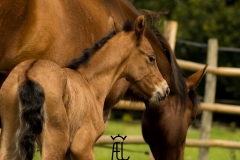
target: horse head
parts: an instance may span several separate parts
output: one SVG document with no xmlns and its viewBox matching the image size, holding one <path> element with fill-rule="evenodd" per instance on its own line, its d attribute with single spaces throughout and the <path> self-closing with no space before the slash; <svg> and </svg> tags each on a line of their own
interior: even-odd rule
<svg viewBox="0 0 240 160">
<path fill-rule="evenodd" d="M 196 88 L 200 82 L 206 71 L 207 65 L 206 67 L 193 74 L 185 79 L 186 87 L 187 85 L 186 91 L 187 93 L 186 98 L 186 102 L 185 107 L 180 107 L 183 105 L 180 103 L 178 103 L 177 96 L 170 94 L 171 98 L 164 101 L 157 107 L 150 109 L 147 108 L 144 112 L 142 123 L 142 130 L 145 141 L 149 144 L 154 157 L 157 160 L 171 160 L 169 159 L 184 160 L 184 153 L 185 141 L 188 129 L 190 125 L 195 118 L 198 113 L 199 115 L 199 108 L 200 102 L 196 93 Z"/>
</svg>

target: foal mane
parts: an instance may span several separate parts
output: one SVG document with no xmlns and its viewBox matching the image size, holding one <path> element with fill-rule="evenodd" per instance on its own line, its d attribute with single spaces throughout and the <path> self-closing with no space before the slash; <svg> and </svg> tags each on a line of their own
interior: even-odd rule
<svg viewBox="0 0 240 160">
<path fill-rule="evenodd" d="M 94 54 L 95 53 L 105 45 L 109 39 L 110 39 L 114 36 L 116 35 L 116 31 L 112 31 L 107 35 L 105 36 L 101 39 L 97 41 L 89 48 L 84 49 L 82 54 L 78 57 L 72 60 L 71 61 L 66 67 L 72 69 L 76 70 L 77 69 L 78 69 L 80 65 L 87 65 L 90 59 Z"/>
<path fill-rule="evenodd" d="M 72 60 L 71 61 L 66 67 L 72 69 L 76 70 L 77 69 L 81 66 L 79 65 L 87 65 L 90 59 L 94 54 L 95 53 L 105 45 L 108 41 L 109 40 L 117 34 L 117 31 L 115 30 L 108 33 L 108 34 L 99 40 L 97 41 L 89 48 L 84 49 L 82 54 L 78 57 Z M 133 23 L 128 20 L 124 23 L 122 30 L 125 32 L 128 32 L 133 31 L 134 27 Z"/>
</svg>

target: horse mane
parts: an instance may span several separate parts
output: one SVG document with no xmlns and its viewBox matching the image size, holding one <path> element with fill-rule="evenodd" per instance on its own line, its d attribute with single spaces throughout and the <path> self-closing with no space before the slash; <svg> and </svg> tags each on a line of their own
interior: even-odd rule
<svg viewBox="0 0 240 160">
<path fill-rule="evenodd" d="M 190 98 L 193 104 L 194 108 L 193 109 L 194 117 L 192 118 L 196 118 L 196 117 L 200 112 L 200 106 L 199 108 L 200 104 L 200 98 L 199 100 L 197 92 L 194 90 L 190 90 L 189 95 Z"/>
<path fill-rule="evenodd" d="M 94 54 L 95 53 L 105 45 L 108 41 L 109 40 L 117 34 L 117 33 L 116 29 L 115 31 L 112 31 L 108 34 L 99 40 L 97 41 L 89 48 L 84 49 L 82 54 L 78 57 L 72 60 L 71 61 L 66 67 L 74 70 L 78 69 L 80 65 L 87 65 L 90 59 Z M 133 31 L 134 26 L 133 23 L 128 20 L 124 23 L 122 30 L 125 32 L 128 32 Z"/>
<path fill-rule="evenodd" d="M 196 91 L 192 91 L 188 94 L 187 91 L 186 80 L 186 76 L 183 72 L 181 68 L 179 66 L 177 62 L 174 54 L 169 44 L 166 39 L 154 25 L 150 24 L 151 25 L 148 25 L 150 30 L 152 31 L 160 43 L 161 43 L 164 50 L 164 52 L 167 58 L 170 63 L 172 71 L 172 77 L 173 84 L 175 88 L 175 94 L 176 94 L 178 98 L 177 100 L 181 102 L 182 106 L 184 106 L 183 110 L 184 109 L 187 107 L 187 100 L 188 96 L 191 100 L 193 104 L 194 108 L 194 114 L 197 115 L 199 110 L 200 106 L 198 95 Z"/>
</svg>

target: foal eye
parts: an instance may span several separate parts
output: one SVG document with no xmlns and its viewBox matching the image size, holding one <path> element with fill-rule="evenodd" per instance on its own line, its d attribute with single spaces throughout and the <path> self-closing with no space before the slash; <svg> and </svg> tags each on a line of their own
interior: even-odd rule
<svg viewBox="0 0 240 160">
<path fill-rule="evenodd" d="M 151 63 L 155 62 L 155 57 L 153 56 L 148 56 L 149 60 L 150 64 Z"/>
</svg>

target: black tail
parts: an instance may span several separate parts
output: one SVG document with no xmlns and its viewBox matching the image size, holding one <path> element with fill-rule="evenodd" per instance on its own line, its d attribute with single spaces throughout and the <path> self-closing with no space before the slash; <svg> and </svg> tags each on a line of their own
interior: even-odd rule
<svg viewBox="0 0 240 160">
<path fill-rule="evenodd" d="M 18 131 L 17 144 L 18 151 L 21 158 L 21 160 L 32 160 L 35 152 L 36 148 L 35 142 L 37 137 L 42 131 L 44 119 L 43 108 L 45 97 L 44 90 L 40 84 L 31 80 L 28 79 L 20 85 L 18 89 L 18 93 L 20 102 L 20 126 Z"/>
</svg>

